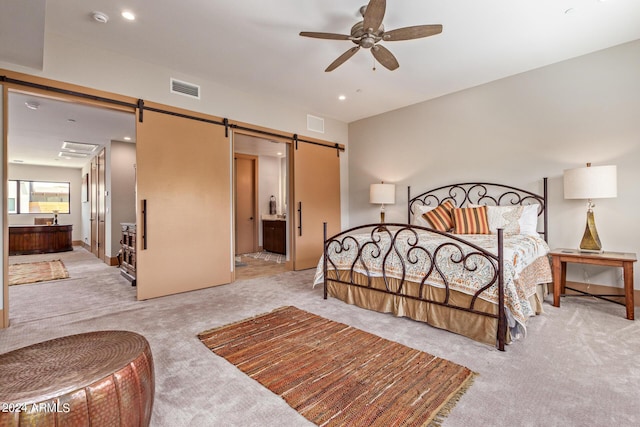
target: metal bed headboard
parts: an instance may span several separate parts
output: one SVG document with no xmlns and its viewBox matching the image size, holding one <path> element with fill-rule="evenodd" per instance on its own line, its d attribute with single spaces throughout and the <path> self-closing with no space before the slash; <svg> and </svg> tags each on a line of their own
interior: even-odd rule
<svg viewBox="0 0 640 427">
<path fill-rule="evenodd" d="M 411 186 L 408 187 L 408 223 L 410 223 L 416 207 L 421 205 L 434 207 L 448 200 L 458 207 L 463 207 L 469 204 L 501 206 L 510 206 L 539 204 L 538 217 L 542 216 L 542 231 L 538 232 L 543 235 L 546 242 L 548 242 L 548 238 L 547 177 L 543 177 L 543 191 L 542 195 L 507 185 L 491 183 L 463 183 L 447 185 L 430 190 L 413 197 L 411 195 Z"/>
</svg>

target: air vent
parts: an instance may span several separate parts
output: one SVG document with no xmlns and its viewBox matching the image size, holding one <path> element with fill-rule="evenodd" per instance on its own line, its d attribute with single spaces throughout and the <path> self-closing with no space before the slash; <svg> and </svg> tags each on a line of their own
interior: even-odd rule
<svg viewBox="0 0 640 427">
<path fill-rule="evenodd" d="M 178 80 L 171 78 L 170 81 L 170 92 L 188 96 L 193 98 L 200 99 L 200 86 L 190 83 Z"/>
<path fill-rule="evenodd" d="M 66 150 L 74 152 L 79 152 L 90 153 L 95 151 L 98 147 L 98 145 L 94 144 L 83 143 L 77 142 L 68 141 L 64 141 L 62 146 L 62 150 Z"/>
<path fill-rule="evenodd" d="M 307 115 L 307 128 L 308 130 L 320 133 L 324 133 L 324 119 L 322 118 L 311 115 Z"/>
</svg>

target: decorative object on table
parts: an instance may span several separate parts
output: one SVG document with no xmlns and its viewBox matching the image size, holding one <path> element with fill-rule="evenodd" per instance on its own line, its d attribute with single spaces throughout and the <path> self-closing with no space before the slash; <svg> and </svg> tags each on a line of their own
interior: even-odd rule
<svg viewBox="0 0 640 427">
<path fill-rule="evenodd" d="M 148 342 L 142 335 L 127 331 L 108 330 L 92 332 L 62 337 L 24 347 L 0 355 L 0 376 L 2 383 L 0 390 L 0 401 L 4 405 L 0 413 L 0 426 L 120 426 L 145 427 L 150 424 L 155 390 L 154 367 L 151 350 Z"/>
<path fill-rule="evenodd" d="M 58 218 L 59 210 L 54 210 L 52 211 L 54 214 L 54 225 L 57 225 L 58 223 Z"/>
<path fill-rule="evenodd" d="M 274 195 L 271 195 L 269 203 L 269 214 L 271 215 L 275 215 L 277 211 L 276 210 L 276 200 Z"/>
<path fill-rule="evenodd" d="M 10 264 L 8 269 L 9 285 L 14 285 L 27 284 L 39 282 L 56 280 L 68 278 L 69 274 L 61 260 L 55 260 L 51 261 L 47 261 L 24 263 L 14 264 Z"/>
<path fill-rule="evenodd" d="M 591 163 L 587 163 L 586 167 L 564 170 L 564 199 L 587 199 L 587 218 L 585 230 L 582 240 L 579 246 L 581 251 L 599 253 L 603 251 L 599 236 L 596 228 L 593 209 L 595 205 L 592 200 L 600 198 L 612 198 L 617 197 L 617 169 L 615 165 L 605 166 L 591 166 Z"/>
<path fill-rule="evenodd" d="M 344 324 L 339 323 L 293 307 L 282 307 L 269 313 L 203 332 L 197 336 L 211 351 L 227 360 L 247 375 L 282 397 L 293 408 L 316 425 L 364 425 L 371 426 L 439 424 L 452 409 L 463 393 L 471 386 L 475 373 L 465 367 Z"/>
<path fill-rule="evenodd" d="M 375 204 L 381 204 L 380 213 L 380 222 L 383 223 L 385 222 L 385 211 L 384 204 L 395 204 L 395 184 L 386 184 L 383 182 L 379 184 L 370 184 L 370 203 Z"/>
</svg>

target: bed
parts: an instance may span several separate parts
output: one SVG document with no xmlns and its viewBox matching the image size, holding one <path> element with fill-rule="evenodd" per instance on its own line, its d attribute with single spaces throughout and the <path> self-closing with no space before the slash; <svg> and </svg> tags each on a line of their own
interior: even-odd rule
<svg viewBox="0 0 640 427">
<path fill-rule="evenodd" d="M 502 184 L 482 183 L 452 184 L 424 192 L 413 198 L 408 188 L 408 223 L 370 224 L 354 227 L 330 237 L 325 234 L 324 253 L 317 267 L 314 284 L 323 284 L 325 300 L 328 295 L 363 308 L 406 317 L 492 345 L 503 351 L 506 344 L 525 336 L 527 318 L 541 313 L 546 286 L 552 280 L 548 252 L 547 178 L 544 178 L 542 195 Z M 450 210 L 452 230 L 447 229 L 450 224 L 438 224 L 439 215 Z"/>
</svg>

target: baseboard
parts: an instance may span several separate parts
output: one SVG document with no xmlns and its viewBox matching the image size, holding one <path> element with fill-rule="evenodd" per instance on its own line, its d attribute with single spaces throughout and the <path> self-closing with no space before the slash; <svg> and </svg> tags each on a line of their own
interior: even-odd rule
<svg viewBox="0 0 640 427">
<path fill-rule="evenodd" d="M 91 252 L 91 248 L 90 245 L 84 242 L 79 242 L 79 246 L 80 246 L 84 249 L 90 252 Z"/>
<path fill-rule="evenodd" d="M 119 265 L 117 257 L 110 257 L 106 256 L 105 262 L 110 266 L 117 266 Z"/>
<path fill-rule="evenodd" d="M 568 286 L 576 289 L 594 294 L 619 294 L 622 296 L 620 298 L 616 297 L 611 298 L 619 300 L 619 302 L 624 303 L 624 288 L 601 285 L 567 281 L 566 284 Z M 640 290 L 634 290 L 634 306 L 640 306 Z M 568 290 L 565 292 L 569 295 L 578 293 Z"/>
<path fill-rule="evenodd" d="M 84 242 L 80 241 L 72 241 L 72 246 L 84 246 Z"/>
</svg>

